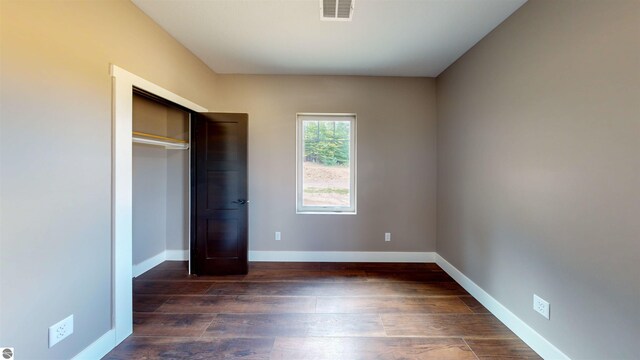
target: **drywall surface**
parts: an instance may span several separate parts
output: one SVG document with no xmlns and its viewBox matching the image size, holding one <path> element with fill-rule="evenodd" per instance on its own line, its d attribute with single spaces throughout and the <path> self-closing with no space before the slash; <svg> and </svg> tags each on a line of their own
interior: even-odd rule
<svg viewBox="0 0 640 360">
<path fill-rule="evenodd" d="M 166 230 L 167 222 L 167 149 L 150 145 L 134 144 L 133 149 L 133 231 L 132 264 L 138 264 L 166 250 L 167 234 Z"/>
<path fill-rule="evenodd" d="M 166 177 L 167 181 L 166 196 L 167 202 L 166 245 L 166 250 L 178 250 L 185 251 L 189 249 L 189 233 L 190 221 L 189 216 L 190 212 L 189 189 L 190 185 L 189 180 L 190 166 L 188 150 L 167 150 L 166 154 L 167 158 L 167 173 Z M 170 137 L 189 141 L 189 114 L 175 109 L 167 108 L 167 135 Z"/>
<path fill-rule="evenodd" d="M 184 150 L 167 150 L 166 159 L 167 160 L 166 175 L 167 184 L 166 191 L 167 220 L 165 228 L 166 238 L 166 249 L 186 251 L 189 249 L 189 228 L 190 224 L 189 219 L 189 152 Z"/>
<path fill-rule="evenodd" d="M 112 80 L 109 73 L 109 64 L 115 64 L 205 107 L 215 108 L 217 91 L 215 74 L 128 1 L 20 1 L 2 0 L 0 4 L 0 96 L 2 100 L 0 111 L 0 289 L 0 345 L 14 347 L 20 359 L 54 359 L 71 358 L 110 329 L 112 315 L 111 162 L 112 140 Z M 74 334 L 49 349 L 47 342 L 47 327 L 74 313 Z"/>
<path fill-rule="evenodd" d="M 221 97 L 223 111 L 249 113 L 249 250 L 295 251 L 433 251 L 435 247 L 435 193 L 436 189 L 435 118 L 435 81 L 428 78 L 397 78 L 309 76 L 284 76 L 220 75 L 220 84 L 225 90 Z M 296 214 L 296 112 L 325 113 L 357 113 L 357 215 L 326 215 Z M 392 232 L 392 242 L 384 242 L 384 232 Z M 274 231 L 282 232 L 282 240 L 274 241 Z"/>
<path fill-rule="evenodd" d="M 639 1 L 549 1 L 528 2 L 441 75 L 437 78 L 438 132 L 438 231 L 437 252 L 569 356 L 576 359 L 637 359 L 637 341 L 640 337 L 640 240 L 640 8 Z M 531 309 L 534 292 L 550 303 L 551 319 L 546 320 Z"/>
</svg>

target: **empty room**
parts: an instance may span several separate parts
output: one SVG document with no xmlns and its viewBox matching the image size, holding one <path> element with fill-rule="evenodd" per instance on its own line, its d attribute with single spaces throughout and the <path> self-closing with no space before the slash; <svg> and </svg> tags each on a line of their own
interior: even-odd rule
<svg viewBox="0 0 640 360">
<path fill-rule="evenodd" d="M 279 359 L 283 360 L 456 359 L 639 359 L 640 329 L 640 0 L 0 0 L 0 348 L 3 359 Z"/>
</svg>

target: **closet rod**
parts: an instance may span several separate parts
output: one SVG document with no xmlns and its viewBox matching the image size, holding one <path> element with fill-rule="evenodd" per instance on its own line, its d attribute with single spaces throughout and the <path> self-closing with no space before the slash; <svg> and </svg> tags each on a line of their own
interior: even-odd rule
<svg viewBox="0 0 640 360">
<path fill-rule="evenodd" d="M 133 131 L 133 135 L 148 137 L 167 141 L 175 143 L 187 144 L 187 141 L 178 139 L 151 134 L 141 132 Z"/>
<path fill-rule="evenodd" d="M 164 146 L 166 149 L 183 150 L 189 149 L 189 143 L 183 140 L 169 138 L 161 136 L 149 134 L 138 132 L 133 132 L 132 142 L 145 144 L 152 145 Z M 152 139 L 156 137 L 158 139 Z M 169 141 L 163 139 L 168 139 Z"/>
</svg>

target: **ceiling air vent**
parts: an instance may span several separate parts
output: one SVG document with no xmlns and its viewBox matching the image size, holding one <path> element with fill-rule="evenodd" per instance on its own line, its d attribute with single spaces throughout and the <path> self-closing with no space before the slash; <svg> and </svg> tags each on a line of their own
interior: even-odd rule
<svg viewBox="0 0 640 360">
<path fill-rule="evenodd" d="M 354 6 L 354 0 L 320 0 L 321 12 L 321 20 L 328 21 L 350 21 L 352 18 Z"/>
</svg>

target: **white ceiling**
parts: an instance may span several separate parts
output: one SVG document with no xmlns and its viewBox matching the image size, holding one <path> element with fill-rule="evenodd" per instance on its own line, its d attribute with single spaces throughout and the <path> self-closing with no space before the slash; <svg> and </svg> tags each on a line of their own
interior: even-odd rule
<svg viewBox="0 0 640 360">
<path fill-rule="evenodd" d="M 136 5 L 216 72 L 226 74 L 303 74 L 326 75 L 435 76 L 439 74 L 523 4 L 527 0 L 356 0 L 352 22 L 320 21 L 320 0 L 132 0 Z"/>
</svg>

